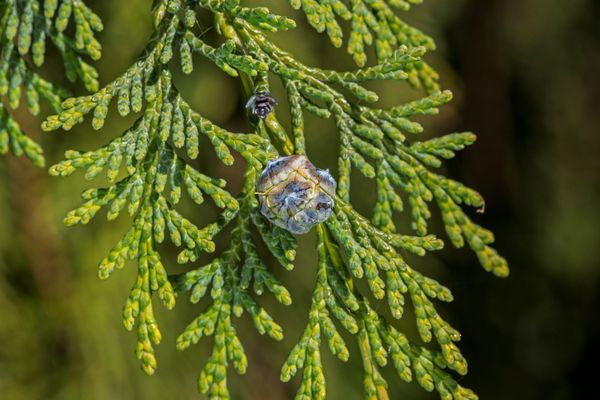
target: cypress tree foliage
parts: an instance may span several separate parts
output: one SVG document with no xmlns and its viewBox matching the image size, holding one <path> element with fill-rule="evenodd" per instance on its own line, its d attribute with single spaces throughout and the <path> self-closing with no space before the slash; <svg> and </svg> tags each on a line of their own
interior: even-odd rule
<svg viewBox="0 0 600 400">
<path fill-rule="evenodd" d="M 177 348 L 184 349 L 206 336 L 213 336 L 213 349 L 200 374 L 197 387 L 211 399 L 229 399 L 227 381 L 229 365 L 243 375 L 248 363 L 233 320 L 247 313 L 258 331 L 280 341 L 284 332 L 255 298 L 266 290 L 285 306 L 292 302 L 288 291 L 267 268 L 257 251 L 259 237 L 282 267 L 292 270 L 296 252 L 296 237 L 269 222 L 261 215 L 256 189 L 259 173 L 278 155 L 305 154 L 304 113 L 331 120 L 340 139 L 335 206 L 329 220 L 317 226 L 316 281 L 306 326 L 281 370 L 283 382 L 302 374 L 297 399 L 325 399 L 326 387 L 321 352 L 324 346 L 343 362 L 352 356 L 341 333 L 343 329 L 356 338 L 364 368 L 364 398 L 388 400 L 387 384 L 380 371 L 390 362 L 402 380 L 418 382 L 426 391 L 437 391 L 442 399 L 476 399 L 475 393 L 459 384 L 454 376 L 467 373 L 467 363 L 457 345 L 461 335 L 436 310 L 434 300 L 449 302 L 453 296 L 447 288 L 408 265 L 403 254 L 409 252 L 420 256 L 443 247 L 443 241 L 428 233 L 431 202 L 439 207 L 450 243 L 457 247 L 470 246 L 485 269 L 500 277 L 509 274 L 506 262 L 491 246 L 493 234 L 470 220 L 464 207 L 484 208 L 484 201 L 477 192 L 435 171 L 443 161 L 476 140 L 472 133 L 455 133 L 428 140 L 417 140 L 424 128 L 413 117 L 434 114 L 453 97 L 449 91 L 439 91 L 438 75 L 422 60 L 427 50 L 434 48 L 432 39 L 401 21 L 395 10 L 408 9 L 416 0 L 291 0 L 292 7 L 301 8 L 317 31 L 326 31 L 334 45 L 341 46 L 343 34 L 337 18 L 352 21 L 347 46 L 359 69 L 343 72 L 305 65 L 270 40 L 270 34 L 294 28 L 294 21 L 262 7 L 247 8 L 237 0 L 155 0 L 152 9 L 154 32 L 141 56 L 123 74 L 93 94 L 64 100 L 61 111 L 43 122 L 43 130 L 70 129 L 91 114 L 93 127 L 101 130 L 111 103 L 116 102 L 119 115 L 138 114 L 138 119 L 118 137 L 100 148 L 84 152 L 68 150 L 64 160 L 50 168 L 51 175 L 66 176 L 81 169 L 90 180 L 105 170 L 111 185 L 83 192 L 83 205 L 67 214 L 66 225 L 86 224 L 104 207 L 110 221 L 126 209 L 133 218 L 132 226 L 99 265 L 99 277 L 105 279 L 131 259 L 137 264 L 137 276 L 123 310 L 123 325 L 137 332 L 136 354 L 145 372 L 152 375 L 157 366 L 154 348 L 162 338 L 153 310 L 155 293 L 168 310 L 175 306 L 176 292 L 189 292 L 193 304 L 208 296 L 208 304 L 177 338 Z M 251 116 L 252 132 L 242 133 L 226 131 L 198 113 L 180 94 L 171 78 L 173 67 L 192 73 L 194 54 L 205 57 L 231 76 L 239 77 L 246 95 L 269 91 L 270 81 L 279 78 L 286 89 L 292 127 L 285 129 L 272 111 L 263 120 Z M 233 164 L 232 150 L 245 158 L 243 189 L 238 196 L 231 195 L 225 181 L 202 174 L 191 161 L 199 156 L 199 135 L 206 136 L 225 165 Z M 229 244 L 207 264 L 170 277 L 157 246 L 167 239 L 180 248 L 178 263 L 194 263 L 201 253 L 216 252 L 214 237 L 229 224 L 232 228 Z M 362 84 L 374 80 L 400 80 L 425 90 L 423 98 L 383 110 L 372 105 L 379 97 Z M 377 199 L 370 219 L 358 213 L 350 203 L 352 169 L 376 182 Z M 219 217 L 207 226 L 197 226 L 177 210 L 183 191 L 200 206 L 208 196 L 221 210 Z M 438 343 L 435 351 L 411 341 L 393 325 L 403 314 L 406 296 L 411 300 L 421 341 Z M 217 46 L 206 43 L 198 30 L 198 10 L 211 12 L 222 41 Z M 407 201 L 415 235 L 397 233 L 395 218 Z M 365 45 L 375 44 L 378 63 L 366 67 Z M 374 307 L 376 300 L 387 304 L 391 318 L 387 318 Z M 357 288 L 358 280 L 366 280 L 368 293 Z"/>
<path fill-rule="evenodd" d="M 9 149 L 17 156 L 24 155 L 40 168 L 45 163 L 41 147 L 24 133 L 11 112 L 19 107 L 23 96 L 30 114 L 37 115 L 40 111 L 40 100 L 45 101 L 54 112 L 59 112 L 61 103 L 68 95 L 68 93 L 40 76 L 36 70 L 44 64 L 47 42 L 51 42 L 56 48 L 63 59 L 67 78 L 71 81 L 80 79 L 89 91 L 98 91 L 97 71 L 84 60 L 85 55 L 95 61 L 101 57 L 101 46 L 94 36 L 94 31 L 101 31 L 103 27 L 100 18 L 95 14 L 81 0 L 6 0 L 0 3 L 0 99 L 0 154 L 6 154 Z M 74 24 L 74 34 L 68 33 L 67 28 Z"/>
</svg>

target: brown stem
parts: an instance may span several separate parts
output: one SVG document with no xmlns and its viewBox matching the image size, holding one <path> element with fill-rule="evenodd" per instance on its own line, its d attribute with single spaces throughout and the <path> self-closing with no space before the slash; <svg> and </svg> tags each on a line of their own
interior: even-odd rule
<svg viewBox="0 0 600 400">
<path fill-rule="evenodd" d="M 294 146 L 287 133 L 276 117 L 275 111 L 272 111 L 263 122 L 267 130 L 271 135 L 272 139 L 280 145 L 283 153 L 289 155 L 294 153 Z M 226 39 L 232 40 L 242 51 L 245 47 L 242 38 L 231 24 L 229 24 L 224 15 L 220 13 L 215 13 L 215 23 L 218 29 Z M 255 89 L 255 84 L 252 78 L 243 72 L 239 72 L 241 84 L 244 92 L 244 96 L 247 101 L 254 93 Z M 284 138 L 282 141 L 280 138 Z"/>
</svg>

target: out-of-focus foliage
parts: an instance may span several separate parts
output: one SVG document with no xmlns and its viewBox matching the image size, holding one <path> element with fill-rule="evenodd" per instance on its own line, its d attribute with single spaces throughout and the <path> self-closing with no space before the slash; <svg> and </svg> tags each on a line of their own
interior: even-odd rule
<svg viewBox="0 0 600 400">
<path fill-rule="evenodd" d="M 553 96 L 553 87 L 570 88 L 570 100 L 591 91 L 593 81 L 581 86 L 563 77 L 590 76 L 582 72 L 594 65 L 593 56 L 588 67 L 568 63 L 558 53 L 552 63 L 543 62 L 554 54 L 546 44 L 558 37 L 584 44 L 585 33 L 572 29 L 591 6 L 583 4 L 569 5 L 570 13 L 548 10 L 544 20 L 550 21 L 556 36 L 545 36 L 546 28 L 517 21 L 508 10 L 516 4 L 489 8 L 489 27 L 505 34 L 492 39 L 478 32 L 488 30 L 476 25 L 482 10 L 467 1 L 458 5 L 432 1 L 410 15 L 437 38 L 443 38 L 441 20 L 446 17 L 453 41 L 438 43 L 466 82 L 454 83 L 446 65 L 434 56 L 429 58 L 451 85 L 458 101 L 442 109 L 440 118 L 419 121 L 429 130 L 477 128 L 484 151 L 470 150 L 449 165 L 454 176 L 484 189 L 488 202 L 487 213 L 474 219 L 499 228 L 500 247 L 511 256 L 514 278 L 501 285 L 466 267 L 473 259 L 450 252 L 443 255 L 444 263 L 453 267 L 440 269 L 430 257 L 408 260 L 457 290 L 456 306 L 442 312 L 469 338 L 461 347 L 472 365 L 471 372 L 460 384 L 477 389 L 483 398 L 570 398 L 586 388 L 586 370 L 581 363 L 585 341 L 594 334 L 593 325 L 585 325 L 586 310 L 593 310 L 594 270 L 585 255 L 595 254 L 587 241 L 594 237 L 593 196 L 578 196 L 581 180 L 594 166 L 585 156 L 595 143 L 588 135 L 593 118 L 584 105 L 577 110 L 565 98 Z M 208 357 L 210 341 L 201 339 L 198 350 L 174 355 L 171 349 L 178 333 L 198 312 L 180 300 L 177 313 L 155 309 L 165 344 L 158 349 L 159 367 L 152 379 L 132 372 L 132 340 L 117 328 L 116 312 L 136 271 L 128 268 L 101 286 L 87 267 L 101 259 L 130 226 L 130 219 L 122 216 L 109 225 L 98 219 L 93 226 L 58 232 L 69 249 L 67 263 L 61 265 L 71 278 L 70 288 L 60 290 L 62 301 L 39 295 L 43 288 L 31 281 L 30 253 L 20 245 L 31 236 L 23 226 L 9 222 L 21 217 L 18 211 L 26 207 L 0 188 L 0 218 L 8 223 L 8 230 L 0 232 L 2 281 L 2 311 L 15 316 L 0 327 L 0 386 L 9 398 L 138 398 L 193 397 L 199 357 Z M 316 263 L 310 237 L 300 241 L 293 273 L 283 273 L 265 257 L 266 266 L 289 291 L 295 302 L 283 310 L 266 296 L 256 297 L 286 331 L 282 346 L 258 338 L 247 319 L 236 320 L 235 328 L 243 342 L 249 366 L 245 378 L 227 380 L 233 398 L 287 399 L 293 396 L 297 385 L 281 386 L 276 372 L 298 337 L 290 332 L 302 332 L 311 294 L 308 288 L 314 279 Z M 231 132 L 247 131 L 242 113 L 233 114 L 237 85 L 199 57 L 189 78 L 173 70 L 173 81 L 193 108 Z M 126 7 L 108 2 L 89 3 L 104 19 L 113 21 L 100 39 L 111 58 L 97 64 L 107 82 L 119 76 L 142 49 L 149 27 L 138 11 L 148 6 L 145 1 L 133 1 Z M 302 14 L 290 14 L 285 2 L 246 2 L 266 4 L 279 14 L 292 15 L 301 25 L 293 31 L 272 37 L 281 48 L 292 49 L 305 64 L 352 69 L 343 57 L 330 57 L 330 47 L 304 24 Z M 350 365 L 333 362 L 327 352 L 323 352 L 330 398 L 362 398 L 359 350 L 341 329 L 340 333 L 348 343 Z M 59 160 L 58 152 L 67 148 L 95 149 L 133 124 L 133 119 L 108 118 L 101 135 L 84 135 L 85 127 L 48 149 L 50 160 Z M 317 165 L 335 167 L 327 150 L 336 147 L 329 123 L 306 115 L 306 150 Z M 45 208 L 47 216 L 37 226 L 57 225 L 60 214 L 73 207 L 72 190 L 86 187 L 84 180 L 74 176 L 67 181 L 50 180 L 47 187 L 54 206 Z M 209 147 L 210 143 L 200 135 L 200 156 L 192 165 L 206 174 L 226 178 L 235 194 L 241 187 L 239 169 L 222 167 Z M 517 65 L 502 83 L 518 85 L 519 108 L 536 118 L 524 126 L 522 117 L 510 120 L 512 111 L 500 100 L 505 93 L 492 85 L 503 73 L 509 59 Z M 376 188 L 355 173 L 352 198 L 355 208 L 367 213 Z M 501 73 L 491 65 L 475 67 L 476 54 L 488 54 L 503 44 L 519 51 L 498 61 Z M 406 100 L 400 86 L 372 84 L 367 87 L 379 93 L 382 104 L 390 105 Z M 390 392 L 410 398 L 431 398 L 384 371 Z M 198 224 L 209 223 L 218 210 L 203 206 L 203 216 L 183 197 L 178 207 Z M 418 340 L 410 307 L 406 307 L 407 316 L 397 326 L 412 340 Z M 163 244 L 158 247 L 167 266 L 177 272 L 175 247 Z M 209 20 L 200 20 L 199 36 L 208 43 L 218 40 Z M 544 48 L 538 66 L 527 61 L 531 46 Z M 519 163 L 520 174 L 502 180 L 511 164 L 511 154 Z M 9 163 L 0 173 L 12 182 L 21 182 Z M 216 249 L 226 249 L 230 234 L 215 238 Z M 501 122 L 515 120 L 521 136 L 510 137 L 513 130 Z M 287 93 L 276 83 L 270 90 L 281 101 Z M 466 111 L 467 122 L 458 121 L 456 103 Z M 570 117 L 565 120 L 552 111 L 558 104 Z M 394 218 L 400 231 L 410 228 L 409 222 Z M 442 232 L 435 216 L 429 225 L 432 232 Z M 545 6 L 530 0 L 520 6 L 534 9 Z M 586 147 L 570 139 L 573 132 L 585 139 Z M 197 263 L 208 265 L 212 258 L 201 255 Z M 286 112 L 277 112 L 284 126 L 288 126 Z M 552 147 L 545 139 L 549 131 L 555 134 Z M 539 219 L 522 219 L 520 214 L 539 215 Z M 543 166 L 554 162 L 558 175 Z M 556 237 L 556 245 L 548 246 L 547 236 Z M 260 254 L 265 254 L 258 237 L 254 237 Z M 578 59 L 578 50 L 570 48 L 571 59 Z M 520 243 L 532 244 L 535 256 Z M 540 83 L 555 79 L 557 87 Z M 66 309 L 57 305 L 64 301 L 73 305 Z M 545 101 L 538 102 L 540 93 L 548 93 Z M 57 314 L 73 316 L 68 319 L 56 319 Z M 375 310 L 382 311 L 382 304 L 375 301 Z M 477 95 L 485 91 L 490 96 L 483 99 Z M 502 146 L 507 137 L 516 142 Z M 368 286 L 359 283 L 360 290 L 369 291 Z M 544 195 L 551 187 L 551 201 Z M 579 300 L 570 300 L 575 291 Z M 517 189 L 520 196 L 509 197 Z M 481 43 L 472 49 L 468 43 Z M 205 87 L 213 89 L 207 97 Z"/>
<path fill-rule="evenodd" d="M 43 65 L 46 57 L 46 45 L 48 41 L 55 46 L 63 60 L 66 75 L 71 82 L 80 79 L 88 90 L 95 91 L 98 87 L 98 75 L 95 69 L 82 58 L 87 56 L 96 61 L 101 57 L 101 46 L 94 36 L 95 32 L 101 31 L 103 27 L 101 20 L 83 1 L 77 0 L 5 0 L 0 5 L 0 100 L 0 154 L 6 154 L 9 149 L 17 156 L 24 155 L 39 167 L 45 165 L 41 147 L 26 135 L 13 115 L 24 97 L 29 112 L 36 116 L 40 111 L 40 100 L 45 101 L 55 113 L 59 111 L 61 101 L 67 96 L 67 92 L 42 77 L 37 71 Z M 74 34 L 67 30 L 70 24 L 74 26 Z"/>
</svg>

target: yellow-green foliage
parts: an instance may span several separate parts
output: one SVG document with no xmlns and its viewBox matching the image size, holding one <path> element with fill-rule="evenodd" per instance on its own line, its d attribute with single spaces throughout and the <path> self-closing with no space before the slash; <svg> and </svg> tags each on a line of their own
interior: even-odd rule
<svg viewBox="0 0 600 400">
<path fill-rule="evenodd" d="M 21 99 L 24 95 L 27 107 L 32 115 L 37 115 L 40 110 L 40 100 L 45 100 L 53 111 L 60 112 L 60 102 L 68 95 L 65 91 L 57 87 L 40 76 L 36 70 L 45 62 L 46 43 L 50 42 L 57 48 L 63 59 L 67 78 L 72 81 L 80 79 L 88 90 L 93 91 L 98 90 L 97 71 L 83 60 L 84 55 L 96 60 L 101 57 L 101 46 L 94 36 L 94 31 L 101 31 L 103 27 L 100 18 L 95 14 L 81 0 L 4 0 L 0 5 L 0 154 L 6 154 L 10 148 L 16 156 L 25 155 L 37 166 L 44 166 L 44 159 L 41 147 L 24 134 L 11 112 L 19 107 Z M 74 36 L 65 31 L 70 24 L 74 25 Z"/>
<path fill-rule="evenodd" d="M 293 269 L 297 242 L 289 232 L 272 225 L 260 214 L 255 191 L 257 177 L 268 161 L 282 154 L 305 154 L 304 112 L 332 120 L 331 129 L 336 130 L 340 140 L 337 172 L 338 187 L 332 216 L 317 228 L 316 282 L 306 327 L 280 373 L 284 382 L 303 371 L 296 399 L 325 399 L 326 376 L 321 359 L 322 342 L 343 362 L 351 356 L 340 328 L 357 339 L 364 368 L 364 398 L 388 400 L 387 383 L 379 370 L 390 362 L 402 380 L 415 381 L 427 391 L 437 391 L 442 399 L 476 399 L 474 392 L 459 385 L 454 376 L 467 374 L 467 363 L 457 345 L 461 335 L 436 310 L 435 301 L 452 301 L 450 290 L 407 264 L 406 252 L 422 256 L 443 247 L 443 242 L 429 233 L 430 203 L 438 205 L 450 242 L 458 248 L 467 244 L 477 255 L 484 268 L 501 277 L 508 274 L 507 262 L 492 249 L 493 234 L 470 220 L 463 207 L 484 208 L 484 201 L 477 192 L 435 171 L 443 161 L 476 140 L 472 133 L 456 133 L 424 141 L 415 140 L 424 129 L 414 117 L 434 114 L 453 97 L 449 91 L 439 91 L 437 75 L 422 59 L 434 47 L 432 39 L 401 21 L 394 9 L 406 10 L 418 0 L 291 0 L 292 6 L 302 9 L 318 31 L 326 31 L 335 46 L 341 46 L 343 35 L 337 17 L 352 21 L 348 47 L 360 69 L 341 72 L 306 65 L 272 42 L 269 35 L 295 27 L 294 21 L 263 8 L 247 8 L 237 0 L 156 0 L 153 7 L 154 32 L 140 58 L 115 80 L 100 89 L 87 85 L 95 94 L 64 100 L 60 111 L 43 122 L 44 130 L 70 129 L 90 115 L 93 128 L 101 129 L 113 101 L 122 117 L 134 112 L 139 117 L 122 135 L 96 150 L 85 152 L 70 151 L 49 173 L 63 177 L 83 168 L 89 180 L 106 170 L 110 186 L 83 192 L 84 204 L 67 215 L 65 224 L 88 223 L 104 206 L 111 221 L 124 209 L 133 217 L 133 225 L 99 265 L 99 276 L 103 279 L 132 259 L 137 263 L 137 277 L 123 310 L 123 326 L 137 330 L 137 356 L 148 375 L 158 368 L 154 348 L 162 339 L 152 307 L 155 292 L 168 310 L 175 306 L 176 292 L 190 292 L 193 304 L 208 296 L 204 308 L 177 339 L 177 348 L 184 349 L 206 336 L 214 336 L 213 349 L 199 376 L 198 389 L 212 399 L 228 399 L 227 369 L 230 364 L 242 375 L 248 364 L 232 318 L 248 313 L 258 332 L 280 341 L 284 331 L 254 298 L 267 290 L 283 305 L 291 304 L 291 295 L 266 266 L 258 252 L 260 239 L 284 268 Z M 248 97 L 256 90 L 268 91 L 271 80 L 280 80 L 285 87 L 291 116 L 291 129 L 283 128 L 273 111 L 264 121 L 251 117 L 252 132 L 233 133 L 216 125 L 195 111 L 178 92 L 171 75 L 178 64 L 186 75 L 192 71 L 195 54 L 207 58 L 229 75 L 240 78 Z M 243 188 L 238 197 L 230 193 L 227 182 L 201 174 L 188 160 L 199 156 L 199 136 L 204 134 L 223 163 L 233 165 L 235 151 L 246 161 Z M 385 109 L 372 106 L 379 96 L 363 84 L 375 80 L 403 81 L 426 90 L 423 98 Z M 376 202 L 370 219 L 358 213 L 351 205 L 351 174 L 353 170 L 376 182 Z M 162 263 L 158 245 L 167 237 L 181 249 L 177 262 L 194 264 L 201 253 L 219 252 L 209 263 L 179 275 L 168 276 L 169 266 Z M 221 211 L 215 222 L 199 228 L 177 210 L 183 191 L 197 204 L 202 205 L 207 195 Z M 435 342 L 432 350 L 411 341 L 395 327 L 394 319 L 402 318 L 407 296 L 413 309 L 421 342 Z M 208 44 L 197 29 L 199 10 L 211 12 L 222 43 Z M 396 225 L 397 215 L 405 210 L 406 201 L 415 235 L 399 234 Z M 228 225 L 232 226 L 229 243 L 219 250 L 212 239 Z M 367 68 L 364 46 L 374 43 L 378 62 Z M 388 305 L 391 318 L 386 318 L 373 304 L 380 299 Z M 83 32 L 74 43 L 97 48 Z M 364 280 L 369 290 L 360 290 L 357 281 Z M 68 15 L 61 5 L 58 21 Z"/>
</svg>

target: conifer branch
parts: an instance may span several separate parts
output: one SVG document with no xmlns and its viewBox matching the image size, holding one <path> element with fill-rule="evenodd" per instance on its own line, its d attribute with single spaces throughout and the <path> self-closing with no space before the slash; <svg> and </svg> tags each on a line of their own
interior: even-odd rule
<svg viewBox="0 0 600 400">
<path fill-rule="evenodd" d="M 435 50 L 435 44 L 433 39 L 419 30 L 407 24 L 398 16 L 396 11 L 409 11 L 412 5 L 419 4 L 424 0 L 289 0 L 294 9 L 301 9 L 306 15 L 308 23 L 319 32 L 325 32 L 334 46 L 340 48 L 343 44 L 343 31 L 339 21 L 350 21 L 350 32 L 347 41 L 347 52 L 351 55 L 358 66 L 364 66 L 367 61 L 366 46 L 375 46 L 376 59 L 380 63 L 393 56 L 396 50 L 402 46 L 413 47 L 424 47 L 429 50 Z M 439 77 L 436 71 L 424 61 L 420 60 L 406 69 L 408 81 L 415 87 L 423 87 L 427 92 L 431 93 L 439 90 Z"/>
<path fill-rule="evenodd" d="M 25 134 L 19 124 L 15 119 L 12 110 L 18 109 L 23 96 L 30 114 L 37 115 L 40 111 L 40 101 L 45 101 L 55 113 L 60 111 L 60 103 L 69 94 L 64 90 L 54 85 L 40 76 L 37 71 L 45 62 L 46 44 L 49 40 L 58 50 L 63 59 L 66 75 L 70 81 L 81 80 L 89 91 L 96 91 L 98 86 L 98 75 L 95 69 L 84 60 L 86 56 L 97 61 L 101 55 L 101 46 L 94 36 L 94 32 L 100 32 L 103 28 L 101 20 L 80 0 L 5 0 L 0 5 L 0 154 L 6 154 L 10 149 L 15 156 L 24 155 L 41 168 L 44 164 L 43 149 Z M 69 36 L 66 30 L 69 24 L 74 25 L 74 36 Z"/>
<path fill-rule="evenodd" d="M 261 260 L 252 231 L 256 231 L 275 259 L 287 270 L 292 270 L 297 244 L 293 234 L 317 225 L 317 274 L 306 327 L 282 368 L 281 379 L 286 382 L 303 369 L 296 399 L 325 399 L 327 378 L 320 358 L 322 341 L 343 362 L 352 356 L 339 330 L 339 326 L 357 338 L 363 363 L 365 399 L 390 399 L 381 370 L 391 360 L 401 379 L 418 382 L 426 391 L 436 390 L 442 399 L 476 399 L 474 392 L 459 385 L 453 374 L 466 375 L 468 365 L 457 345 L 461 335 L 436 310 L 435 301 L 453 301 L 450 290 L 406 263 L 405 251 L 421 256 L 443 248 L 443 242 L 429 232 L 430 203 L 438 205 L 450 243 L 457 247 L 470 246 L 485 269 L 500 277 L 508 274 L 507 262 L 492 248 L 493 234 L 472 221 L 463 208 L 483 209 L 484 201 L 476 191 L 435 171 L 444 161 L 476 140 L 472 133 L 456 133 L 427 140 L 417 140 L 423 128 L 414 117 L 434 114 L 453 97 L 449 91 L 438 91 L 437 76 L 422 59 L 433 46 L 431 39 L 403 23 L 391 8 L 405 9 L 419 1 L 355 0 L 292 0 L 292 5 L 305 11 L 312 25 L 327 32 L 334 44 L 341 45 L 341 34 L 335 15 L 353 20 L 348 46 L 360 67 L 351 71 L 334 71 L 306 65 L 272 42 L 268 35 L 295 27 L 293 19 L 272 14 L 264 7 L 245 7 L 237 0 L 156 0 L 153 7 L 154 32 L 140 58 L 120 76 L 91 95 L 66 99 L 60 112 L 44 121 L 44 130 L 70 129 L 90 115 L 94 129 L 102 129 L 111 102 L 116 101 L 119 115 L 140 114 L 130 129 L 97 150 L 66 152 L 64 160 L 49 169 L 52 175 L 65 176 L 81 169 L 90 180 L 106 169 L 110 186 L 84 191 L 83 205 L 67 214 L 65 224 L 88 223 L 104 206 L 111 221 L 126 208 L 133 221 L 131 227 L 100 264 L 99 276 L 103 279 L 132 259 L 137 263 L 137 277 L 122 313 L 125 328 L 139 332 L 136 353 L 145 372 L 152 375 L 157 365 L 153 347 L 162 339 L 152 307 L 155 293 L 169 310 L 175 305 L 176 292 L 190 291 L 193 304 L 210 294 L 207 305 L 178 338 L 177 347 L 182 350 L 206 336 L 213 336 L 213 349 L 200 374 L 197 387 L 211 399 L 228 399 L 227 375 L 230 362 L 243 375 L 248 363 L 232 319 L 247 312 L 258 332 L 280 341 L 284 332 L 255 298 L 267 290 L 283 305 L 291 304 L 290 294 Z M 259 107 L 248 113 L 252 127 L 251 133 L 237 133 L 221 128 L 198 113 L 179 93 L 171 77 L 177 55 L 184 74 L 193 71 L 195 54 L 207 58 L 227 74 L 240 79 L 250 103 L 260 100 Z M 304 112 L 331 120 L 340 139 L 336 184 L 328 172 L 315 168 L 306 156 Z M 205 134 L 223 164 L 234 164 L 233 150 L 246 161 L 243 190 L 236 198 L 228 191 L 227 182 L 203 174 L 188 161 L 199 156 L 199 136 Z M 216 252 L 213 238 L 229 225 L 233 227 L 228 245 L 205 265 L 171 277 L 157 247 L 167 238 L 180 249 L 178 263 L 195 263 L 201 253 Z M 375 80 L 397 80 L 425 88 L 426 96 L 384 110 L 373 105 L 379 96 L 362 84 Z M 358 213 L 351 205 L 352 169 L 375 181 L 377 195 L 371 219 Z M 207 195 L 222 212 L 214 222 L 199 228 L 176 209 L 184 190 L 200 206 Z M 285 87 L 291 118 L 289 129 L 278 121 L 269 92 L 271 79 L 279 79 Z M 438 352 L 413 343 L 393 325 L 403 314 L 409 298 L 421 342 L 434 342 Z M 198 9 L 212 12 L 222 41 L 208 44 L 196 30 Z M 395 222 L 407 202 L 415 236 L 399 233 Z M 374 40 L 379 63 L 365 68 L 364 45 Z M 385 319 L 370 303 L 375 300 L 386 302 L 393 320 Z M 302 214 L 301 229 L 295 231 L 278 218 L 290 220 Z M 368 290 L 363 293 L 354 283 L 366 279 Z"/>
</svg>

